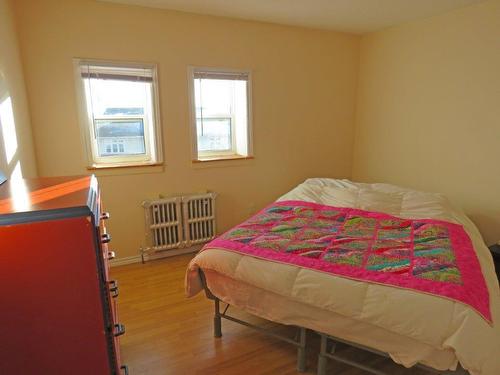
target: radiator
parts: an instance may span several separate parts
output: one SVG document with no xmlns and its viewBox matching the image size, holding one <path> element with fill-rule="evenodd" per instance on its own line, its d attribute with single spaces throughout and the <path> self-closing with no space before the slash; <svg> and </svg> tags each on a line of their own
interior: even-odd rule
<svg viewBox="0 0 500 375">
<path fill-rule="evenodd" d="M 181 201 L 180 197 L 164 199 L 144 202 L 146 225 L 149 230 L 148 237 L 148 243 L 150 248 L 155 251 L 172 249 L 181 247 L 184 241 L 182 220 Z"/>
<path fill-rule="evenodd" d="M 183 209 L 183 221 L 184 237 L 186 242 L 186 246 L 189 246 L 209 241 L 215 238 L 216 233 L 215 210 L 215 193 L 210 193 L 208 194 L 187 196 L 183 196 L 181 200 Z"/>
<path fill-rule="evenodd" d="M 145 210 L 145 218 L 147 234 L 147 246 L 141 249 L 142 256 L 144 253 L 185 248 L 215 239 L 216 233 L 215 206 L 216 193 L 212 192 L 204 194 L 178 196 L 155 200 L 144 201 L 143 206 Z"/>
</svg>

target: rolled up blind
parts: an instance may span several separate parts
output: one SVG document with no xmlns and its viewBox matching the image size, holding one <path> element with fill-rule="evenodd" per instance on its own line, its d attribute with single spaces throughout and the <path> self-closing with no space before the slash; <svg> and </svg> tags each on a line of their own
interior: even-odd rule
<svg viewBox="0 0 500 375">
<path fill-rule="evenodd" d="M 194 79 L 206 79 L 229 80 L 235 80 L 248 81 L 249 77 L 248 73 L 242 72 L 234 72 L 220 71 L 222 72 L 214 71 L 210 71 L 194 70 Z"/>
<path fill-rule="evenodd" d="M 80 64 L 80 70 L 82 78 L 93 79 L 102 79 L 141 82 L 153 82 L 154 67 L 152 66 L 137 67 L 125 66 L 111 66 L 103 64 L 98 64 L 81 61 Z"/>
</svg>

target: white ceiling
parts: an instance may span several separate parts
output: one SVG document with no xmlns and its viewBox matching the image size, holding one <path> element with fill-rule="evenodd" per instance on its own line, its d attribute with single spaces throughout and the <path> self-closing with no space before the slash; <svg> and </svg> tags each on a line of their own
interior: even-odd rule
<svg viewBox="0 0 500 375">
<path fill-rule="evenodd" d="M 371 32 L 419 18 L 423 18 L 443 13 L 453 9 L 482 1 L 483 0 L 100 0 L 111 2 L 183 11 L 195 13 L 222 16 L 284 24 L 326 29 L 357 33 Z"/>
</svg>

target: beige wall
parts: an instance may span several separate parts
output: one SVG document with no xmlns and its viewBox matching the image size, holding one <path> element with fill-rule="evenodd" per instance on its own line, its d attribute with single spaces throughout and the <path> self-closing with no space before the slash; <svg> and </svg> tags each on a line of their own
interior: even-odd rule
<svg viewBox="0 0 500 375">
<path fill-rule="evenodd" d="M 81 174 L 86 172 L 78 125 L 71 58 L 76 57 L 155 62 L 159 65 L 161 108 L 166 165 L 164 170 L 150 169 L 116 171 L 101 177 L 105 204 L 113 217 L 109 224 L 114 246 L 121 257 L 136 255 L 144 240 L 142 200 L 157 197 L 159 193 L 193 192 L 208 189 L 218 192 L 219 229 L 223 230 L 239 222 L 257 209 L 270 202 L 306 178 L 314 176 L 350 177 L 351 171 L 356 80 L 358 68 L 359 37 L 346 34 L 203 16 L 80 0 L 16 0 L 16 7 L 40 174 L 44 176 Z M 187 65 L 251 69 L 253 73 L 254 160 L 218 162 L 203 166 L 191 164 L 188 116 Z"/>
<path fill-rule="evenodd" d="M 0 169 L 9 177 L 16 168 L 20 168 L 22 175 L 31 177 L 36 175 L 36 165 L 34 155 L 27 99 L 16 30 L 12 9 L 8 0 L 0 0 L 0 105 L 5 110 L 1 111 L 8 114 L 0 119 L 0 164 Z M 7 127 L 15 129 L 12 138 L 4 139 L 3 135 Z M 13 146 L 13 152 L 6 156 L 5 147 L 5 141 L 14 146 L 17 142 L 17 147 Z"/>
<path fill-rule="evenodd" d="M 356 180 L 387 182 L 444 193 L 460 205 L 478 225 L 488 243 L 500 240 L 500 1 L 495 0 L 456 10 L 447 14 L 389 29 L 362 37 L 353 175 Z"/>
</svg>

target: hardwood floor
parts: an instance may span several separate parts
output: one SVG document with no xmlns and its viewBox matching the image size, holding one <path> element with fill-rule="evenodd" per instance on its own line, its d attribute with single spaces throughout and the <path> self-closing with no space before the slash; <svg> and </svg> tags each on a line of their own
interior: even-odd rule
<svg viewBox="0 0 500 375">
<path fill-rule="evenodd" d="M 161 260 L 112 268 L 112 277 L 118 280 L 120 294 L 118 300 L 120 322 L 126 325 L 126 334 L 121 337 L 121 348 L 123 363 L 128 364 L 131 375 L 202 374 L 245 374 L 249 375 L 266 374 L 301 374 L 296 371 L 296 349 L 290 345 L 229 321 L 223 320 L 222 338 L 213 338 L 213 303 L 202 294 L 190 299 L 184 296 L 184 273 L 188 263 L 194 255 L 183 255 Z M 424 370 L 412 369 L 408 370 L 394 364 L 389 360 L 351 348 L 345 348 L 342 353 L 393 375 L 421 375 L 427 374 Z M 308 370 L 305 374 L 315 374 L 319 341 L 315 334 L 308 334 Z M 294 335 L 294 329 L 267 322 L 235 309 L 230 314 Z M 330 362 L 328 375 L 366 375 L 363 371 L 338 363 Z"/>
</svg>

